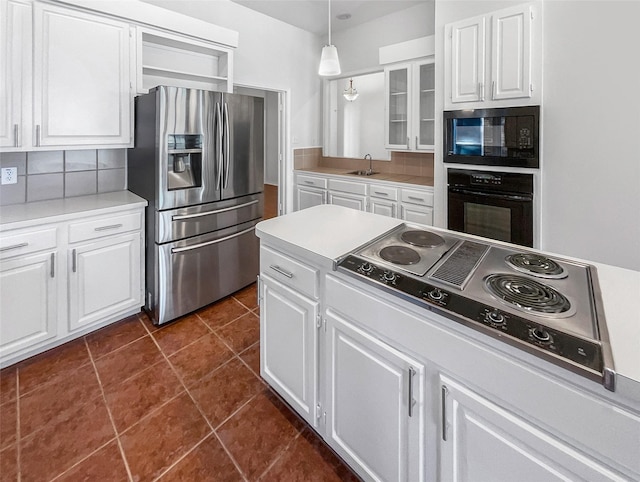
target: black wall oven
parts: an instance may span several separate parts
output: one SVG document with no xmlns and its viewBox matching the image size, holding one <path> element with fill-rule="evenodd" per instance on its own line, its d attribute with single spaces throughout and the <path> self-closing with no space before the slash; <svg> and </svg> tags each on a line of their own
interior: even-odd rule
<svg viewBox="0 0 640 482">
<path fill-rule="evenodd" d="M 453 163 L 531 168 L 539 168 L 539 106 L 518 107 L 448 111 L 444 112 L 444 153 L 443 162 Z"/>
<path fill-rule="evenodd" d="M 452 230 L 476 235 L 529 247 L 533 247 L 533 174 L 479 171 L 475 170 L 448 169 L 448 228 Z"/>
</svg>

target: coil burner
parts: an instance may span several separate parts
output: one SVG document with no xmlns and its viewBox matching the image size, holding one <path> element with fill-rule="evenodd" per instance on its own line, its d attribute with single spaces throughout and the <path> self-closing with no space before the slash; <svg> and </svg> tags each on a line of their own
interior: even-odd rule
<svg viewBox="0 0 640 482">
<path fill-rule="evenodd" d="M 421 259 L 420 255 L 414 250 L 408 247 L 393 245 L 382 248 L 379 253 L 381 258 L 393 264 L 406 265 L 413 265 L 419 262 Z"/>
<path fill-rule="evenodd" d="M 494 274 L 485 278 L 485 286 L 489 292 L 502 301 L 522 311 L 550 317 L 568 317 L 576 312 L 567 298 L 553 288 L 532 279 L 510 274 Z"/>
<path fill-rule="evenodd" d="M 404 231 L 400 237 L 403 241 L 409 244 L 420 247 L 433 248 L 444 244 L 445 240 L 440 236 L 431 232 L 419 230 Z"/>
<path fill-rule="evenodd" d="M 543 278 L 552 279 L 557 279 L 566 278 L 567 274 L 563 268 L 556 261 L 541 255 L 533 253 L 517 253 L 507 256 L 505 259 L 507 265 L 520 272 Z"/>
</svg>

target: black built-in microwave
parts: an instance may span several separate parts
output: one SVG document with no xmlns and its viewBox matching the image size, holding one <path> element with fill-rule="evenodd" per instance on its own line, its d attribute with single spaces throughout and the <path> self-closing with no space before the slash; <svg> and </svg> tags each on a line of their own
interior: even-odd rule
<svg viewBox="0 0 640 482">
<path fill-rule="evenodd" d="M 533 168 L 539 168 L 539 106 L 526 106 L 502 108 L 444 111 L 444 153 L 443 160 L 450 163 Z"/>
</svg>

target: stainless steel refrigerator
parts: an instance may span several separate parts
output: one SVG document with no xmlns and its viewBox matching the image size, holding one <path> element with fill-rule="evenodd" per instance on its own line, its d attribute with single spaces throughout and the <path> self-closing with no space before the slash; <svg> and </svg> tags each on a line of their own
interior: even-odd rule
<svg viewBox="0 0 640 482">
<path fill-rule="evenodd" d="M 259 268 L 259 245 L 253 229 L 263 216 L 264 105 L 263 98 L 191 89 L 160 86 L 135 99 L 135 147 L 128 152 L 128 189 L 148 200 L 146 223 L 146 292 L 145 309 L 156 324 L 163 324 L 231 294 L 255 281 Z"/>
</svg>

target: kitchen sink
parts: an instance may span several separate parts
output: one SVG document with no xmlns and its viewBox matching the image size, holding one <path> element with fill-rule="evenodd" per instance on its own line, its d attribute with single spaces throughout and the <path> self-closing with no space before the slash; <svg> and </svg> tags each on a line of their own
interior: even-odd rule
<svg viewBox="0 0 640 482">
<path fill-rule="evenodd" d="M 346 173 L 349 174 L 361 176 L 370 176 L 376 174 L 378 174 L 378 172 L 367 170 L 355 170 L 357 171 L 353 171 Z"/>
</svg>

